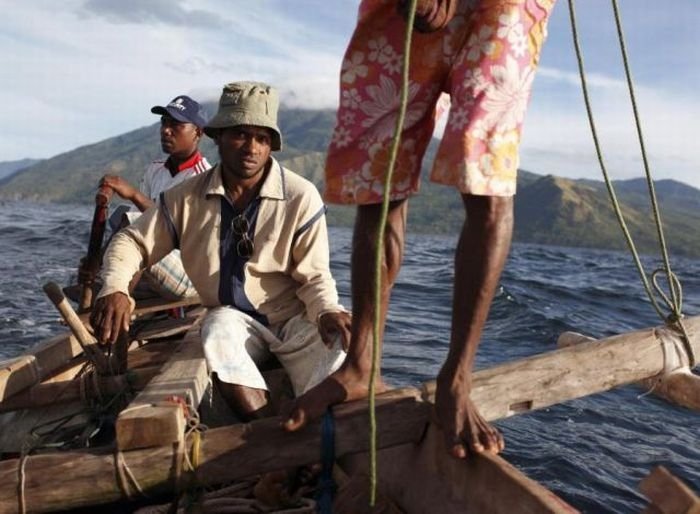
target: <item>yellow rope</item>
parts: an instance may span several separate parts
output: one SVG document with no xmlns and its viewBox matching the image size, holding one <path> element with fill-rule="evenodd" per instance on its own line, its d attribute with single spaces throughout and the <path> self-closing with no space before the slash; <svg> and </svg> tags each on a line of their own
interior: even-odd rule
<svg viewBox="0 0 700 514">
<path fill-rule="evenodd" d="M 382 270 L 382 265 L 384 258 L 384 240 L 390 197 L 391 181 L 398 152 L 408 99 L 410 52 L 411 41 L 417 1 L 411 0 L 406 23 L 406 31 L 402 69 L 402 84 L 400 100 L 400 106 L 395 128 L 395 132 L 391 148 L 389 165 L 385 178 L 381 215 L 378 229 L 375 259 L 375 278 L 374 289 L 375 303 L 371 371 L 369 387 L 370 429 L 370 506 L 374 506 L 376 501 L 377 473 L 377 449 L 376 438 L 377 434 L 375 397 L 376 393 L 376 376 L 379 358 L 378 349 L 380 336 L 382 296 L 381 292 Z"/>
<path fill-rule="evenodd" d="M 669 325 L 674 325 L 681 334 L 691 369 L 696 363 L 696 358 L 685 327 L 682 322 L 682 287 L 676 275 L 672 272 L 664 235 L 660 213 L 646 153 L 641 125 L 627 53 L 617 0 L 611 0 L 614 13 L 621 53 L 640 146 L 661 254 L 665 268 L 655 270 L 651 275 L 654 288 L 672 313 L 665 315 L 653 293 L 651 285 L 623 216 L 612 182 L 608 174 L 597 133 L 588 92 L 582 53 L 580 46 L 577 28 L 574 0 L 569 0 L 569 9 L 572 32 L 583 96 L 596 153 L 612 205 L 649 300 L 659 316 Z M 661 289 L 656 278 L 660 272 L 665 273 L 670 291 L 670 298 Z"/>
</svg>

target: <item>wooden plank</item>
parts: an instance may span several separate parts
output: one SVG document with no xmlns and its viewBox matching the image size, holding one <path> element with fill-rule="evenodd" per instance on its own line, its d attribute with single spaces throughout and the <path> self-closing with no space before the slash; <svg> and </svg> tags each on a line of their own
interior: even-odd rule
<svg viewBox="0 0 700 514">
<path fill-rule="evenodd" d="M 182 307 L 186 307 L 201 304 L 201 299 L 196 295 L 194 296 L 188 297 L 173 301 L 162 298 L 151 298 L 142 300 L 137 302 L 133 315 L 139 317 L 144 315 Z"/>
<path fill-rule="evenodd" d="M 639 490 L 650 500 L 651 504 L 642 512 L 646 514 L 658 513 L 663 514 L 695 514 L 700 513 L 700 498 L 687 486 L 662 466 L 656 466 L 648 476 L 643 479 L 639 486 Z"/>
<path fill-rule="evenodd" d="M 182 307 L 188 307 L 201 304 L 201 299 L 196 295 L 176 300 L 171 300 L 160 297 L 149 298 L 136 301 L 136 304 L 132 316 L 138 318 L 147 315 L 179 308 Z M 89 322 L 90 312 L 80 313 L 79 316 L 83 322 Z"/>
<path fill-rule="evenodd" d="M 0 361 L 0 402 L 24 389 L 29 385 L 38 383 L 40 379 L 35 357 L 30 355 L 20 356 L 20 357 L 3 361 Z"/>
<path fill-rule="evenodd" d="M 383 495 L 390 498 L 405 512 L 411 514 L 416 513 L 439 512 L 443 514 L 467 514 L 471 513 L 510 514 L 568 514 L 579 512 L 540 484 L 529 478 L 502 458 L 487 453 L 463 461 L 450 456 L 445 447 L 443 435 L 437 426 L 431 423 L 421 444 L 407 444 L 381 450 L 378 454 L 378 471 L 379 489 Z M 368 454 L 356 454 L 342 460 L 341 467 L 351 475 L 366 473 L 369 468 Z"/>
<path fill-rule="evenodd" d="M 67 364 L 76 356 L 82 354 L 82 349 L 77 339 L 71 333 L 62 333 L 36 345 L 24 355 L 9 361 L 4 361 L 0 373 L 0 402 L 16 393 L 41 381 L 49 376 L 55 370 Z"/>
<path fill-rule="evenodd" d="M 185 413 L 180 409 L 167 407 L 162 404 L 173 398 L 183 399 L 191 409 L 197 409 L 209 382 L 207 367 L 199 335 L 199 324 L 190 329 L 182 343 L 163 367 L 161 373 L 152 379 L 148 385 L 119 416 L 116 423 L 116 435 L 118 447 L 123 450 L 176 443 L 183 433 L 185 422 Z"/>
</svg>

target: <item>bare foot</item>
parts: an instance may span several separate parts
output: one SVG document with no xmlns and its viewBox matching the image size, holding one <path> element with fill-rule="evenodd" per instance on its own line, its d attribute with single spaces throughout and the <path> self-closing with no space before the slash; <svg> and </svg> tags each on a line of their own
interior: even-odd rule
<svg viewBox="0 0 700 514">
<path fill-rule="evenodd" d="M 435 409 L 438 421 L 443 431 L 447 448 L 452 455 L 458 458 L 467 458 L 470 453 L 479 453 L 486 452 L 497 454 L 503 450 L 505 446 L 503 438 L 499 431 L 491 425 L 481 416 L 469 395 L 469 387 L 462 384 L 457 380 L 451 380 L 442 377 L 438 377 L 435 401 Z"/>
<path fill-rule="evenodd" d="M 359 372 L 354 368 L 343 366 L 319 384 L 296 399 L 290 412 L 283 424 L 284 429 L 288 431 L 295 431 L 301 428 L 311 421 L 320 418 L 330 406 L 347 401 L 357 400 L 367 397 L 369 392 L 369 373 Z M 380 376 L 375 383 L 375 389 L 377 393 L 384 392 L 387 388 Z"/>
</svg>

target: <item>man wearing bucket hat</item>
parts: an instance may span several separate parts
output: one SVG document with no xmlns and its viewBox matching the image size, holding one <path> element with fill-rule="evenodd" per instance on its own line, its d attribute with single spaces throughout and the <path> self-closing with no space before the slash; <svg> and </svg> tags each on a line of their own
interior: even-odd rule
<svg viewBox="0 0 700 514">
<path fill-rule="evenodd" d="M 120 176 L 108 174 L 103 177 L 100 184 L 111 187 L 121 198 L 131 201 L 142 213 L 154 204 L 161 192 L 174 186 L 207 170 L 212 166 L 199 151 L 198 146 L 206 120 L 202 106 L 187 95 L 179 95 L 165 106 L 155 106 L 151 108 L 151 113 L 161 115 L 160 130 L 161 149 L 168 155 L 166 159 L 158 159 L 148 166 L 142 178 L 138 189 Z M 149 289 L 165 297 L 178 298 L 196 294 L 191 282 L 184 271 L 178 250 L 175 250 L 143 272 Z M 118 209 L 110 219 L 110 223 L 115 230 L 127 223 L 132 222 L 141 214 Z"/>
<path fill-rule="evenodd" d="M 205 306 L 210 309 L 202 325 L 202 341 L 207 362 L 223 396 L 242 418 L 253 418 L 267 413 L 267 384 L 256 366 L 274 354 L 287 371 L 297 396 L 314 386 L 339 367 L 345 356 L 343 349 L 349 341 L 350 315 L 340 304 L 329 266 L 329 248 L 324 205 L 316 188 L 307 180 L 280 165 L 270 154 L 283 146 L 277 121 L 278 99 L 276 90 L 264 83 L 240 82 L 225 85 L 216 114 L 203 129 L 217 144 L 221 162 L 212 169 L 161 194 L 157 205 L 147 211 L 138 221 L 115 236 L 104 258 L 104 283 L 91 318 L 99 340 L 112 344 L 120 331 L 128 329 L 131 302 L 128 293 L 129 276 L 174 248 L 180 248 L 183 264 Z"/>
</svg>

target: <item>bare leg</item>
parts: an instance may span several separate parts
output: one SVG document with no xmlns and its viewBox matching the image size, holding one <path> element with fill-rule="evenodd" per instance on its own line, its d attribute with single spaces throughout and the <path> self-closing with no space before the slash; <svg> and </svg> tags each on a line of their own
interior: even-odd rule
<svg viewBox="0 0 700 514">
<path fill-rule="evenodd" d="M 482 332 L 497 285 L 509 251 L 513 224 L 513 201 L 511 197 L 495 197 L 463 195 L 467 217 L 460 236 L 455 258 L 455 272 L 451 338 L 448 356 L 437 378 L 436 403 L 436 412 L 443 429 L 448 447 L 454 456 L 462 458 L 467 456 L 469 451 L 477 452 L 488 451 L 497 453 L 505 447 L 501 434 L 484 420 L 471 401 L 470 397 L 473 362 Z"/>
<path fill-rule="evenodd" d="M 268 399 L 269 395 L 267 391 L 260 389 L 252 388 L 236 384 L 227 383 L 220 380 L 215 376 L 216 385 L 227 403 L 234 413 L 240 417 L 245 421 L 249 421 L 273 415 L 274 413 L 269 410 Z"/>
<path fill-rule="evenodd" d="M 352 334 L 347 357 L 340 369 L 318 385 L 298 398 L 290 416 L 284 427 L 291 431 L 301 428 L 308 420 L 320 417 L 330 405 L 366 397 L 368 393 L 371 368 L 374 319 L 374 286 L 376 241 L 381 213 L 381 205 L 358 206 L 353 238 L 352 261 Z M 403 260 L 407 207 L 406 199 L 390 203 L 384 242 L 384 252 L 382 270 L 381 308 L 378 352 L 381 356 L 383 335 L 390 293 Z M 376 386 L 378 393 L 386 388 L 378 371 Z"/>
</svg>

